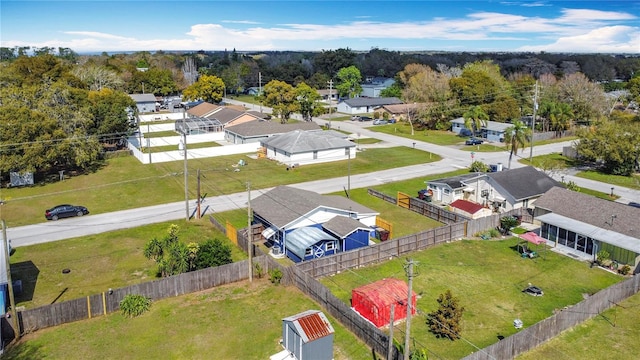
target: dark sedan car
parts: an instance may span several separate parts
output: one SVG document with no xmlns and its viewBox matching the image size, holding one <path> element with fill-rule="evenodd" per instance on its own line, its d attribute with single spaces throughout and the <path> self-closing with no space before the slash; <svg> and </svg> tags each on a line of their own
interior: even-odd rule
<svg viewBox="0 0 640 360">
<path fill-rule="evenodd" d="M 478 145 L 483 143 L 483 140 L 478 138 L 471 138 L 465 141 L 466 146 L 467 145 Z"/>
<path fill-rule="evenodd" d="M 82 216 L 88 214 L 89 212 L 87 208 L 83 206 L 70 205 L 68 204 L 62 204 L 64 205 L 59 205 L 45 211 L 45 219 L 55 221 L 61 218 L 71 217 L 78 216 Z"/>
</svg>

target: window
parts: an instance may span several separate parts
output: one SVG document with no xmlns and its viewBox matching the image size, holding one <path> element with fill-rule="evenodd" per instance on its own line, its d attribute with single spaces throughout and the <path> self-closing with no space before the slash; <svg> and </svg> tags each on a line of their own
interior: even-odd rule
<svg viewBox="0 0 640 360">
<path fill-rule="evenodd" d="M 326 249 L 327 251 L 334 250 L 335 248 L 335 244 L 332 240 L 331 242 L 327 242 L 326 245 Z"/>
<path fill-rule="evenodd" d="M 449 195 L 450 193 L 450 189 L 445 188 L 444 187 L 443 192 L 445 195 Z"/>
<path fill-rule="evenodd" d="M 317 151 L 313 151 L 313 159 L 317 159 L 318 153 Z"/>
<path fill-rule="evenodd" d="M 348 155 L 346 156 L 350 155 L 350 148 L 345 148 L 345 155 Z"/>
<path fill-rule="evenodd" d="M 312 255 L 312 251 L 311 248 L 307 248 L 305 251 L 305 258 L 306 256 L 310 256 Z"/>
</svg>

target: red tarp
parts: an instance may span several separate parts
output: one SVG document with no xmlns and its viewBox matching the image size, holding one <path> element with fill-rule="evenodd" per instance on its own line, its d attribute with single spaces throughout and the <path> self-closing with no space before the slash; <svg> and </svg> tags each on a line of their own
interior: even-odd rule
<svg viewBox="0 0 640 360">
<path fill-rule="evenodd" d="M 520 235 L 521 238 L 536 245 L 543 244 L 547 241 L 543 238 L 537 235 L 536 233 L 532 232 L 528 232 Z"/>
</svg>

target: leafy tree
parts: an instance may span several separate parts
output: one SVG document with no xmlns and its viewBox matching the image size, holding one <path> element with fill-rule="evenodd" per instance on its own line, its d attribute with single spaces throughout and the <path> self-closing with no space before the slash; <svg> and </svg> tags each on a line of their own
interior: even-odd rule
<svg viewBox="0 0 640 360">
<path fill-rule="evenodd" d="M 262 96 L 262 103 L 266 106 L 273 108 L 273 114 L 280 117 L 282 123 L 287 123 L 292 113 L 298 109 L 298 105 L 296 101 L 297 94 L 293 86 L 281 81 L 273 80 L 265 85 Z"/>
<path fill-rule="evenodd" d="M 135 103 L 131 97 L 124 93 L 106 88 L 100 91 L 93 91 L 89 92 L 89 110 L 93 115 L 93 125 L 88 132 L 92 135 L 98 136 L 99 140 L 104 143 L 113 143 L 125 137 L 129 131 L 133 129 L 135 124 L 130 121 L 126 112 L 127 108 L 135 108 Z"/>
<path fill-rule="evenodd" d="M 517 120 L 513 122 L 513 125 L 505 129 L 505 141 L 508 145 L 510 150 L 509 163 L 509 168 L 511 168 L 511 161 L 514 154 L 518 155 L 517 154 L 518 150 L 523 147 L 527 141 L 528 138 L 531 134 L 531 130 L 522 122 Z"/>
<path fill-rule="evenodd" d="M 79 79 L 88 85 L 90 90 L 98 91 L 104 88 L 114 89 L 120 89 L 123 87 L 124 83 L 123 79 L 119 76 L 117 72 L 104 66 L 86 65 L 88 66 L 81 66 L 73 68 L 71 72 Z"/>
<path fill-rule="evenodd" d="M 211 75 L 203 75 L 193 84 L 186 88 L 183 92 L 183 97 L 187 100 L 197 100 L 201 99 L 207 102 L 214 103 L 219 103 L 222 99 L 224 93 L 225 85 L 221 78 Z"/>
<path fill-rule="evenodd" d="M 322 98 L 317 91 L 303 82 L 299 84 L 295 87 L 296 98 L 299 106 L 298 107 L 300 113 L 305 121 L 311 121 L 313 116 L 317 116 L 323 113 L 324 108 L 320 106 L 318 101 Z"/>
<path fill-rule="evenodd" d="M 482 126 L 486 126 L 489 117 L 481 106 L 472 106 L 463 114 L 464 122 L 466 128 L 471 130 L 475 136 Z"/>
<path fill-rule="evenodd" d="M 460 334 L 462 330 L 461 323 L 463 313 L 465 309 L 459 303 L 459 299 L 453 296 L 449 288 L 445 293 L 441 294 L 437 300 L 440 307 L 427 315 L 427 324 L 431 332 L 435 334 L 437 338 L 447 338 L 451 340 L 455 340 L 460 338 Z"/>
<path fill-rule="evenodd" d="M 620 124 L 607 121 L 596 126 L 592 126 L 588 128 L 579 130 L 577 134 L 579 139 L 575 146 L 579 155 L 582 160 L 601 163 L 604 172 L 616 175 L 622 175 L 626 176 L 631 175 L 640 164 L 640 123 Z"/>
<path fill-rule="evenodd" d="M 225 243 L 218 239 L 209 239 L 200 245 L 195 261 L 195 269 L 201 269 L 228 264 L 233 262 L 231 255 L 231 247 Z"/>
<path fill-rule="evenodd" d="M 348 48 L 345 49 L 341 48 L 340 49 L 323 51 L 315 56 L 313 60 L 315 69 L 316 71 L 327 75 L 331 78 L 337 74 L 338 70 L 344 68 L 355 65 L 356 54 Z"/>
<path fill-rule="evenodd" d="M 350 98 L 354 97 L 362 92 L 361 81 L 362 81 L 362 77 L 358 68 L 354 66 L 344 68 L 340 69 L 337 74 L 338 84 L 335 86 L 340 96 L 347 96 Z"/>
<path fill-rule="evenodd" d="M 573 112 L 569 104 L 558 102 L 544 102 L 540 107 L 539 114 L 549 121 L 544 122 L 549 124 L 542 129 L 547 132 L 550 129 L 559 133 L 570 128 L 572 123 L 573 116 Z"/>
</svg>

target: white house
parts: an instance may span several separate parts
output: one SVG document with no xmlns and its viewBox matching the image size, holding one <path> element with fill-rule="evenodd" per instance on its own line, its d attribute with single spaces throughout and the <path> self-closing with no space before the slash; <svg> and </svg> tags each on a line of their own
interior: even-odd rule
<svg viewBox="0 0 640 360">
<path fill-rule="evenodd" d="M 398 104 L 404 103 L 399 99 L 394 97 L 386 98 L 379 98 L 361 97 L 341 101 L 337 106 L 338 112 L 349 114 L 361 114 L 370 113 L 379 108 L 385 105 Z"/>
<path fill-rule="evenodd" d="M 295 167 L 300 165 L 318 163 L 350 159 L 356 157 L 356 144 L 346 139 L 346 135 L 332 130 L 324 131 L 320 130 L 316 131 L 309 131 L 295 130 L 290 132 L 261 140 L 260 143 L 267 158 Z"/>
</svg>

